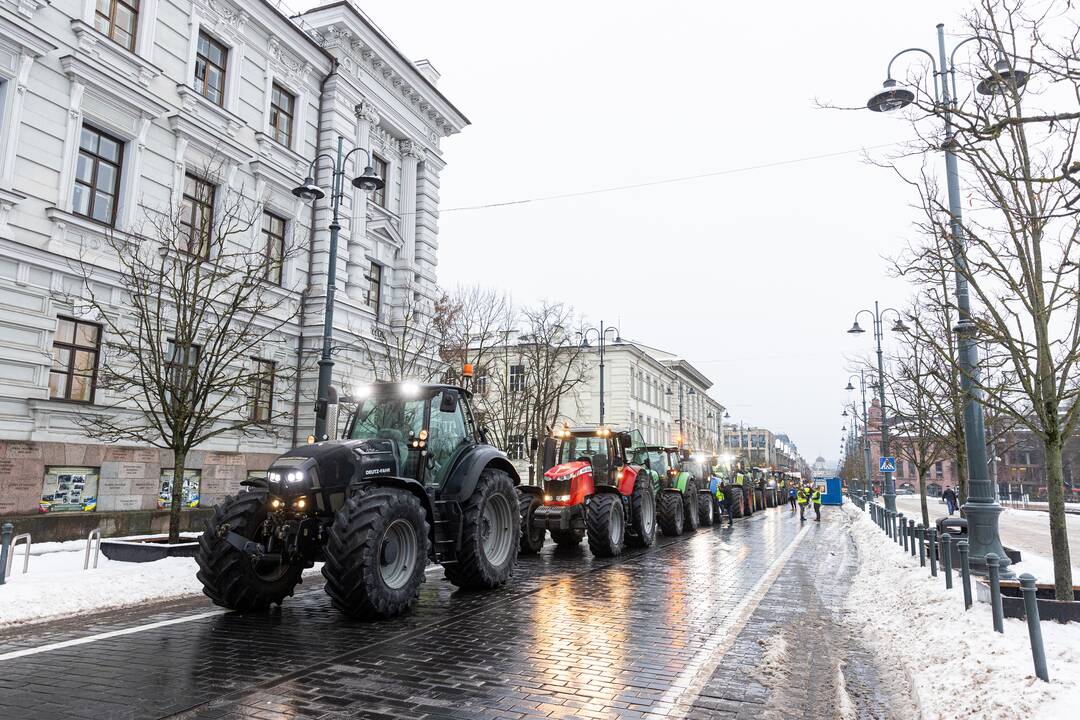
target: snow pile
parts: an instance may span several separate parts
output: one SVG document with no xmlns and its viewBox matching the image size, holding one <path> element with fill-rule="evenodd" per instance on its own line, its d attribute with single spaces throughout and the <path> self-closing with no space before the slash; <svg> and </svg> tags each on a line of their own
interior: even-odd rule
<svg viewBox="0 0 1080 720">
<path fill-rule="evenodd" d="M 197 565 L 194 558 L 170 558 L 144 563 L 117 562 L 100 555 L 97 569 L 93 569 L 93 551 L 90 560 L 90 569 L 83 571 L 86 540 L 58 543 L 33 544 L 27 575 L 21 574 L 24 549 L 20 543 L 12 565 L 12 573 L 0 588 L 0 627 L 51 620 L 106 610 L 203 594 L 202 587 L 196 577 Z M 319 571 L 320 563 L 304 575 Z"/>
<path fill-rule="evenodd" d="M 945 590 L 943 575 L 931 579 L 928 566 L 920 569 L 918 560 L 887 539 L 866 513 L 844 506 L 859 550 L 860 566 L 848 595 L 845 621 L 864 634 L 863 640 L 874 650 L 883 667 L 903 667 L 927 719 L 980 718 L 1073 718 L 1080 703 L 1080 626 L 1045 622 L 1041 624 L 1046 649 L 1050 684 L 1035 678 L 1026 621 L 1006 618 L 1004 636 L 993 632 L 990 605 L 977 602 L 965 613 L 958 574 L 952 591 Z M 1018 574 L 1031 571 L 1024 562 L 1013 567 Z"/>
</svg>

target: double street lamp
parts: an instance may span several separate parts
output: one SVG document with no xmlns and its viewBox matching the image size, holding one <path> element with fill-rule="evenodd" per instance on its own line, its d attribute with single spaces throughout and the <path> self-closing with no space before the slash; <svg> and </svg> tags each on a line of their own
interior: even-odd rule
<svg viewBox="0 0 1080 720">
<path fill-rule="evenodd" d="M 369 192 L 382 188 L 385 183 L 373 167 L 370 150 L 356 148 L 344 153 L 344 137 L 338 136 L 336 156 L 325 153 L 318 155 L 310 164 L 308 174 L 303 183 L 291 191 L 295 196 L 305 201 L 316 201 L 326 197 L 326 193 L 315 183 L 314 177 L 318 163 L 324 158 L 330 160 L 333 166 L 332 184 L 330 189 L 332 214 L 330 234 L 322 350 L 320 356 L 314 437 L 316 441 L 328 440 L 327 421 L 331 390 L 333 364 L 333 319 L 335 303 L 337 252 L 340 229 L 340 204 L 345 192 L 345 173 L 346 165 L 353 155 L 359 152 L 367 155 L 367 163 L 361 174 L 350 181 L 353 187 Z"/>
<path fill-rule="evenodd" d="M 684 406 L 683 402 L 684 396 L 684 386 L 681 380 L 678 383 L 679 390 L 678 419 L 679 434 L 678 441 L 678 446 L 681 451 L 685 442 L 684 421 Z M 686 395 L 691 396 L 696 395 L 696 391 L 692 386 L 686 391 Z M 674 394 L 672 388 L 669 386 L 666 391 L 666 396 L 670 397 Z"/>
<path fill-rule="evenodd" d="M 857 312 L 852 327 L 847 331 L 851 334 L 861 334 L 865 332 L 858 322 L 859 317 L 865 313 L 871 315 L 876 348 L 878 371 L 878 381 L 877 386 L 881 411 L 881 456 L 889 456 L 889 445 L 884 384 L 883 352 L 882 347 L 884 319 L 889 312 L 895 313 L 896 319 L 891 329 L 895 332 L 905 332 L 909 329 L 904 323 L 900 312 L 892 308 L 880 309 L 879 304 L 875 301 L 874 310 L 865 309 Z M 887 510 L 896 511 L 895 498 L 895 488 L 892 473 L 883 473 L 883 495 Z"/>
<path fill-rule="evenodd" d="M 622 343 L 621 332 L 616 326 L 607 326 L 601 321 L 599 328 L 588 327 L 576 333 L 581 339 L 581 348 L 590 348 L 590 334 L 594 334 L 599 341 L 599 425 L 603 427 L 605 416 L 605 351 L 608 331 L 614 331 L 614 337 L 613 344 L 618 345 Z"/>
<path fill-rule="evenodd" d="M 998 525 L 1001 509 L 988 474 L 986 444 L 978 354 L 966 275 L 967 270 L 954 126 L 952 116 L 956 109 L 956 54 L 958 49 L 969 42 L 986 43 L 1000 56 L 991 73 L 977 85 L 976 91 L 987 97 L 1015 90 L 1025 84 L 1029 76 L 1027 72 L 1011 67 L 1004 49 L 994 40 L 980 36 L 971 36 L 959 42 L 947 56 L 943 24 L 937 24 L 938 59 L 929 51 L 916 47 L 899 51 L 888 63 L 884 90 L 873 96 L 866 106 L 873 112 L 888 112 L 905 107 L 915 100 L 915 92 L 897 84 L 891 73 L 893 61 L 906 53 L 915 52 L 929 56 L 933 72 L 931 82 L 934 92 L 934 109 L 944 115 L 944 141 L 942 145 L 945 155 L 946 171 L 958 322 L 954 329 L 957 339 L 960 379 L 964 405 L 963 419 L 969 478 L 968 496 L 963 507 L 969 526 L 968 537 L 972 570 L 986 575 L 985 557 L 989 552 L 1006 559 L 999 537 Z M 1003 567 L 1002 577 L 1012 578 L 1015 574 Z"/>
<path fill-rule="evenodd" d="M 868 415 L 866 399 L 866 386 L 864 370 L 860 370 L 858 376 L 853 375 L 849 376 L 847 385 L 844 389 L 849 392 L 855 389 L 851 381 L 857 377 L 860 381 L 860 389 L 862 404 L 862 424 L 863 428 L 862 443 L 864 466 L 864 500 L 871 497 L 871 465 L 868 426 Z M 854 419 L 857 434 L 857 422 L 858 418 L 857 413 Z M 843 415 L 847 416 L 846 408 Z"/>
</svg>

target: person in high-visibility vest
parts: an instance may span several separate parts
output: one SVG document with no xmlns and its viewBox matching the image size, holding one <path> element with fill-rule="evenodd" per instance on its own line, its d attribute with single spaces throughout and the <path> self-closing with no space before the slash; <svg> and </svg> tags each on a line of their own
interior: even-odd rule
<svg viewBox="0 0 1080 720">
<path fill-rule="evenodd" d="M 797 493 L 797 501 L 800 511 L 800 521 L 805 521 L 805 509 L 810 500 L 812 494 L 811 489 L 807 486 L 802 486 Z"/>
<path fill-rule="evenodd" d="M 731 504 L 731 492 L 725 492 L 723 483 L 718 483 L 716 487 L 716 498 L 722 515 L 717 519 L 717 524 L 721 524 L 724 512 L 727 512 L 728 522 L 728 527 L 732 527 L 732 523 L 733 516 Z"/>
<path fill-rule="evenodd" d="M 810 497 L 813 504 L 816 516 L 815 520 L 820 523 L 821 515 L 821 489 L 819 485 L 812 488 L 812 492 Z"/>
</svg>

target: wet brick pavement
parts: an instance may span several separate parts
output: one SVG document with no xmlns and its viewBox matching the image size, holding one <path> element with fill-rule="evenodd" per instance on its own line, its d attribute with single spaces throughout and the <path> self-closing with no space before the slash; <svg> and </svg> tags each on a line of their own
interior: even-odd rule
<svg viewBox="0 0 1080 720">
<path fill-rule="evenodd" d="M 539 558 L 523 558 L 513 585 L 489 594 L 454 593 L 438 568 L 430 572 L 417 609 L 406 617 L 379 623 L 352 622 L 332 609 L 315 576 L 279 611 L 261 616 L 222 614 L 0 662 L 0 718 L 25 719 L 259 718 L 383 719 L 456 718 L 835 718 L 908 717 L 903 689 L 884 682 L 857 638 L 842 628 L 839 607 L 856 558 L 840 512 L 825 512 L 825 522 L 802 525 L 783 510 L 770 510 L 736 522 L 734 529 L 708 528 L 614 560 L 594 560 L 583 544 L 575 553 L 556 553 L 550 544 Z M 191 599 L 149 609 L 121 612 L 0 636 L 0 653 L 214 610 L 208 601 Z"/>
</svg>

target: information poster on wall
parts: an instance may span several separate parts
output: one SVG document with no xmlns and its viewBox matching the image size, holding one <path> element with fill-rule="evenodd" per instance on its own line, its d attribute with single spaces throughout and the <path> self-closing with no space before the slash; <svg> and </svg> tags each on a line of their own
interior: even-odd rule
<svg viewBox="0 0 1080 720">
<path fill-rule="evenodd" d="M 195 470 L 185 470 L 183 485 L 182 507 L 193 508 L 199 507 L 200 499 L 201 471 Z M 173 469 L 162 470 L 158 506 L 159 510 L 170 507 L 172 495 Z"/>
<path fill-rule="evenodd" d="M 99 479 L 99 472 L 97 468 L 74 467 L 46 467 L 39 509 L 43 513 L 66 512 L 86 512 L 96 510 Z"/>
</svg>

